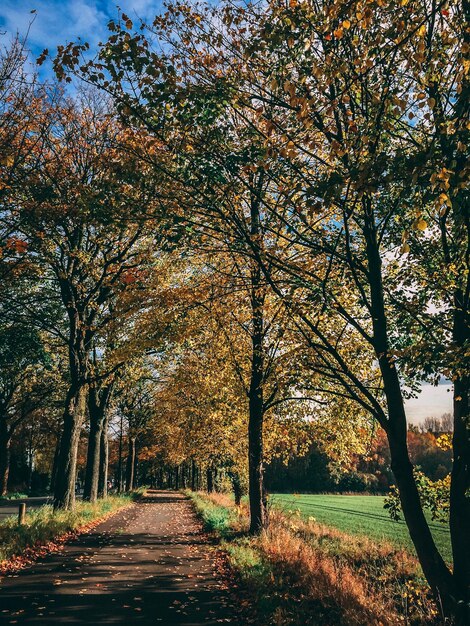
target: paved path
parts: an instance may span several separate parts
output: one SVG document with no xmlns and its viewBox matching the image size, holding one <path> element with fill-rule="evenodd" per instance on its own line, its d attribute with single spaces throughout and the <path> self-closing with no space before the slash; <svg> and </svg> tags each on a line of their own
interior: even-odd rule
<svg viewBox="0 0 470 626">
<path fill-rule="evenodd" d="M 247 623 L 238 613 L 226 583 L 217 572 L 217 554 L 201 531 L 190 504 L 180 493 L 159 491 L 150 492 L 149 496 L 126 510 L 118 513 L 89 533 L 68 544 L 63 551 L 49 556 L 17 574 L 4 577 L 0 584 L 0 624 L 43 625 L 100 624 L 153 625 L 180 624 L 186 626 Z"/>
</svg>

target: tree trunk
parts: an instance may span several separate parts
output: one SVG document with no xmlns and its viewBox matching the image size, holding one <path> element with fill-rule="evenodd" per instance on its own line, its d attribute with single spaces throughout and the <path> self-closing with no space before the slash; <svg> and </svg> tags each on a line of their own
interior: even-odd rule
<svg viewBox="0 0 470 626">
<path fill-rule="evenodd" d="M 54 493 L 55 489 L 57 474 L 59 454 L 60 450 L 60 433 L 62 429 L 62 425 L 60 422 L 57 426 L 57 431 L 58 435 L 55 447 L 54 457 L 53 462 L 51 474 L 50 485 L 50 493 Z"/>
<path fill-rule="evenodd" d="M 436 546 L 423 511 L 406 444 L 403 440 L 392 433 L 388 435 L 390 448 L 392 469 L 399 492 L 402 509 L 406 524 L 420 563 L 427 580 L 439 602 L 442 606 L 446 615 L 453 611 L 452 606 L 454 593 L 452 576 Z"/>
<path fill-rule="evenodd" d="M 212 493 L 213 491 L 213 477 L 212 470 L 209 468 L 207 468 L 206 473 L 207 491 L 208 493 Z"/>
<path fill-rule="evenodd" d="M 461 601 L 461 614 L 457 616 L 461 623 L 470 623 L 470 498 L 468 494 L 470 487 L 470 430 L 469 426 L 470 412 L 469 400 L 470 388 L 470 377 L 460 374 L 454 381 L 453 411 L 454 415 L 453 452 L 453 464 L 451 476 L 450 503 L 450 528 L 453 558 L 453 575 L 458 597 Z M 454 297 L 454 310 L 453 343 L 459 353 L 463 355 L 467 346 L 470 342 L 470 332 L 468 308 L 464 295 L 461 291 L 457 291 Z"/>
<path fill-rule="evenodd" d="M 174 470 L 175 480 L 175 490 L 178 490 L 179 488 L 180 467 L 181 466 L 176 465 Z"/>
<path fill-rule="evenodd" d="M 242 493 L 241 483 L 239 474 L 235 472 L 236 473 L 232 473 L 231 477 L 235 503 L 236 506 L 240 506 L 241 503 Z"/>
<path fill-rule="evenodd" d="M 92 502 L 96 502 L 98 491 L 99 463 L 100 457 L 100 452 L 101 434 L 103 422 L 103 417 L 98 397 L 98 392 L 95 386 L 89 388 L 88 401 L 90 428 L 88 442 L 87 458 L 83 499 Z"/>
<path fill-rule="evenodd" d="M 33 465 L 34 465 L 33 460 L 33 432 L 32 428 L 29 429 L 28 456 L 28 472 L 27 491 L 30 496 L 32 489 Z"/>
<path fill-rule="evenodd" d="M 266 514 L 264 504 L 263 471 L 263 419 L 262 400 L 259 392 L 250 393 L 249 404 L 249 424 L 248 428 L 249 442 L 249 492 L 250 514 L 250 534 L 259 534 L 266 525 Z"/>
<path fill-rule="evenodd" d="M 117 489 L 118 493 L 123 493 L 123 415 L 121 412 L 120 421 L 120 430 L 119 439 L 118 456 L 117 479 Z"/>
<path fill-rule="evenodd" d="M 54 509 L 62 508 L 69 509 L 73 508 L 75 500 L 76 462 L 81 428 L 84 420 L 87 390 L 87 386 L 83 379 L 73 382 L 67 396 L 63 424 L 63 428 L 58 459 L 56 481 L 54 495 Z"/>
<path fill-rule="evenodd" d="M 0 495 L 4 496 L 7 495 L 8 489 L 8 483 L 10 464 L 10 453 L 11 435 L 8 430 L 6 418 L 2 418 L 0 422 Z"/>
<path fill-rule="evenodd" d="M 139 462 L 137 450 L 137 445 L 135 445 L 134 461 L 133 480 L 133 484 L 132 489 L 137 488 L 139 485 L 139 476 L 138 472 L 139 468 Z"/>
<path fill-rule="evenodd" d="M 191 490 L 194 491 L 196 490 L 196 464 L 194 460 L 192 460 L 191 463 Z"/>
<path fill-rule="evenodd" d="M 250 530 L 250 534 L 259 534 L 268 522 L 264 502 L 263 433 L 264 405 L 263 395 L 264 373 L 264 312 L 265 288 L 262 282 L 262 272 L 258 263 L 254 262 L 251 272 L 251 292 L 252 342 L 251 375 L 249 393 L 249 413 L 248 436 Z M 261 244 L 260 238 L 261 234 L 259 206 L 259 197 L 253 197 L 251 204 L 251 237 L 258 249 Z"/>
<path fill-rule="evenodd" d="M 63 429 L 60 444 L 54 493 L 54 509 L 62 508 L 71 509 L 75 503 L 75 488 L 78 448 L 82 425 L 84 421 L 87 398 L 90 329 L 86 327 L 83 318 L 83 311 L 79 312 L 75 302 L 75 295 L 67 279 L 60 278 L 60 285 L 62 298 L 69 320 L 69 342 L 68 349 L 70 384 L 66 399 L 63 417 Z"/>
<path fill-rule="evenodd" d="M 132 436 L 129 436 L 128 443 L 128 454 L 126 462 L 126 492 L 132 491 L 134 487 L 134 477 L 135 461 L 136 441 L 136 437 Z"/>
<path fill-rule="evenodd" d="M 88 443 L 87 460 L 85 480 L 83 499 L 95 503 L 98 496 L 98 489 L 100 466 L 101 439 L 112 389 L 112 382 L 108 382 L 108 384 L 101 387 L 101 389 L 94 384 L 89 387 L 88 400 L 88 407 L 90 423 L 90 429 Z"/>
<path fill-rule="evenodd" d="M 100 446 L 99 478 L 98 483 L 98 498 L 106 498 L 108 494 L 108 471 L 109 455 L 108 432 L 108 418 L 106 413 L 106 415 L 101 433 Z"/>
<path fill-rule="evenodd" d="M 370 291 L 374 349 L 379 363 L 387 405 L 388 419 L 383 425 L 388 437 L 391 456 L 391 464 L 399 492 L 404 517 L 424 574 L 445 614 L 448 615 L 454 602 L 452 576 L 436 546 L 423 511 L 409 456 L 407 442 L 407 422 L 399 376 L 392 357 L 389 352 L 389 341 L 382 280 L 382 263 L 378 246 L 375 219 L 369 197 L 363 200 L 365 219 L 365 233 Z"/>
</svg>

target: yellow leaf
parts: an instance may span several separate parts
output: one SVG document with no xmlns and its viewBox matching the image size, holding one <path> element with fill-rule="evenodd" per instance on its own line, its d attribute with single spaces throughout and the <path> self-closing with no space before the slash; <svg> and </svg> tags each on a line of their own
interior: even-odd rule
<svg viewBox="0 0 470 626">
<path fill-rule="evenodd" d="M 348 29 L 351 27 L 351 22 L 348 20 L 344 20 L 342 23 L 342 27 L 347 30 Z"/>
<path fill-rule="evenodd" d="M 14 158 L 12 155 L 6 155 L 0 159 L 0 164 L 7 167 L 12 167 L 14 164 L 15 159 Z"/>
</svg>

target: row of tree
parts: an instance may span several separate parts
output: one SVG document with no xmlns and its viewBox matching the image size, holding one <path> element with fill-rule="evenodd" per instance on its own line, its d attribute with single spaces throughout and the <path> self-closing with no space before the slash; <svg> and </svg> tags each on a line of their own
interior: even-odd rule
<svg viewBox="0 0 470 626">
<path fill-rule="evenodd" d="M 18 320 L 46 335 L 55 359 L 63 346 L 67 364 L 65 405 L 54 480 L 56 507 L 73 504 L 78 441 L 88 405 L 91 450 L 97 450 L 108 389 L 134 358 L 144 355 L 151 388 L 152 455 L 174 465 L 194 462 L 201 467 L 227 466 L 236 484 L 247 477 L 252 533 L 258 533 L 267 524 L 263 478 L 264 463 L 271 457 L 307 447 L 312 438 L 336 460 L 346 459 L 364 446 L 364 428 L 374 420 L 385 433 L 403 514 L 423 570 L 444 614 L 467 620 L 470 603 L 470 510 L 469 367 L 470 232 L 468 187 L 469 103 L 468 63 L 470 6 L 466 0 L 444 2 L 375 0 L 282 2 L 275 0 L 261 6 L 169 4 L 166 12 L 136 29 L 126 14 L 109 23 L 109 37 L 91 60 L 87 44 L 61 46 L 53 64 L 59 79 L 70 81 L 74 75 L 95 88 L 72 102 L 35 86 L 29 96 L 5 98 L 2 170 L 2 238 L 5 284 L 17 291 L 5 300 L 5 320 Z M 405 399 L 424 380 L 435 382 L 444 375 L 453 381 L 453 463 L 450 478 L 450 522 L 454 567 L 445 563 L 430 532 L 410 454 Z M 90 461 L 90 475 L 96 476 L 96 455 Z"/>
</svg>

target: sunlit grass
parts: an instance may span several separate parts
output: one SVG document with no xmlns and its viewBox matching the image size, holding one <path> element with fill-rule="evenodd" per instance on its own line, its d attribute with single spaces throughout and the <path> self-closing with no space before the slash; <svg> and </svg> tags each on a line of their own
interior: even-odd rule
<svg viewBox="0 0 470 626">
<path fill-rule="evenodd" d="M 352 535 L 362 535 L 379 542 L 386 541 L 407 549 L 414 555 L 415 551 L 409 535 L 408 529 L 403 521 L 397 522 L 391 519 L 388 513 L 383 507 L 384 500 L 383 496 L 343 495 L 276 494 L 272 494 L 269 502 L 285 511 L 300 511 L 301 516 L 305 519 L 312 517 L 321 524 L 325 524 Z M 439 549 L 446 560 L 450 562 L 452 557 L 449 530 L 447 526 L 439 522 L 432 522 L 429 517 L 430 528 Z"/>
<path fill-rule="evenodd" d="M 378 542 L 363 535 L 347 533 L 305 517 L 298 511 L 284 512 L 275 508 L 271 509 L 269 529 L 259 537 L 251 537 L 246 534 L 248 526 L 248 512 L 246 507 L 236 508 L 231 497 L 221 494 L 189 493 L 207 530 L 211 530 L 221 538 L 221 547 L 227 554 L 231 566 L 237 573 L 245 588 L 251 590 L 259 621 L 266 624 L 314 624 L 318 626 L 348 626 L 412 624 L 434 624 L 436 612 L 416 559 L 405 549 L 385 540 Z"/>
</svg>

